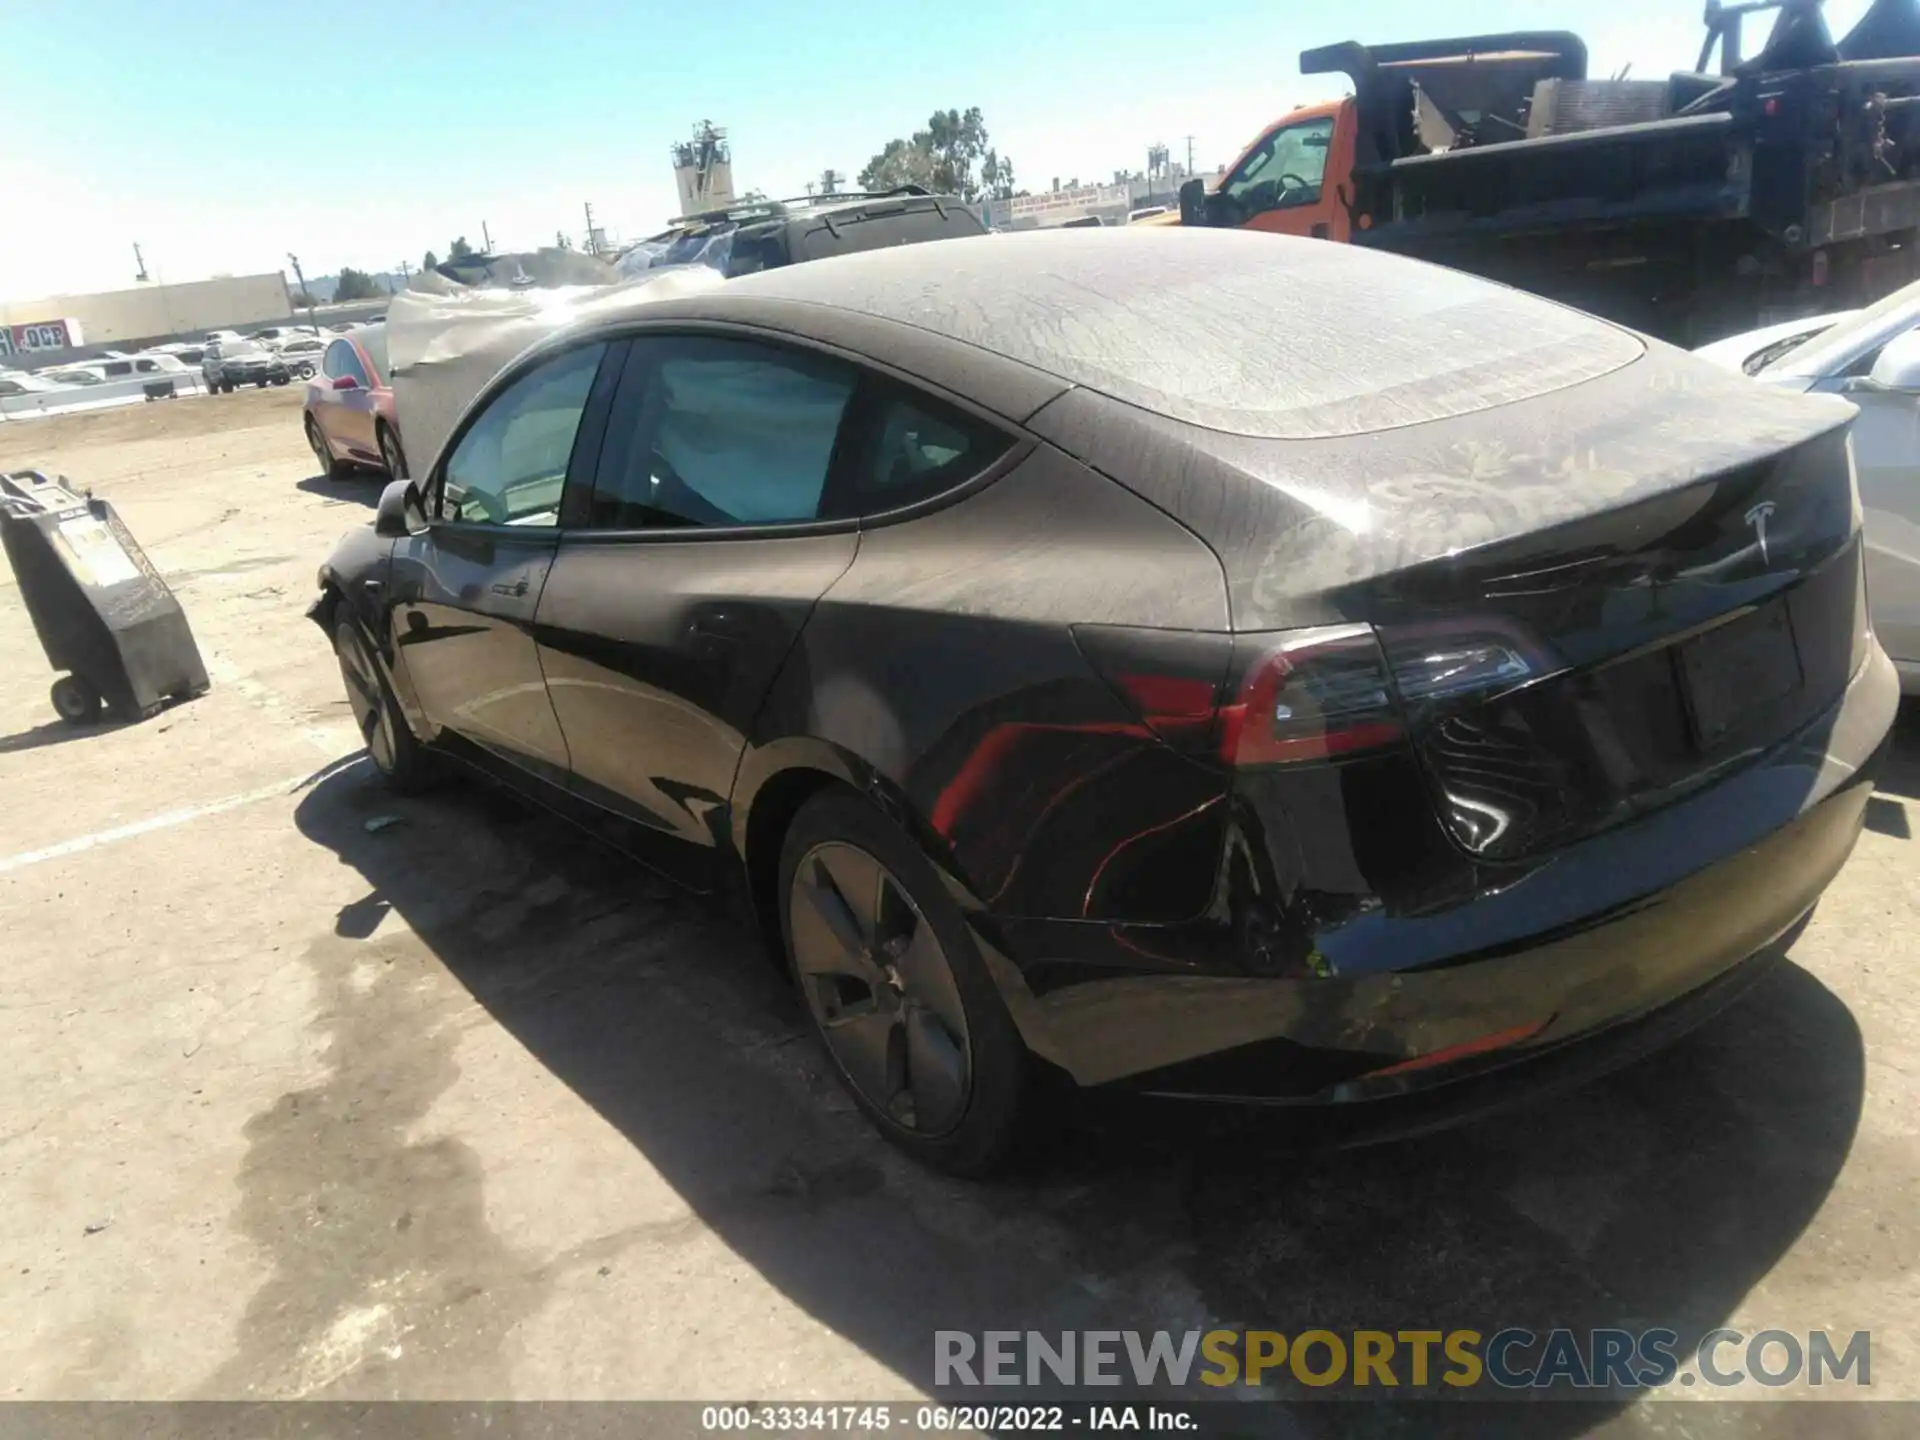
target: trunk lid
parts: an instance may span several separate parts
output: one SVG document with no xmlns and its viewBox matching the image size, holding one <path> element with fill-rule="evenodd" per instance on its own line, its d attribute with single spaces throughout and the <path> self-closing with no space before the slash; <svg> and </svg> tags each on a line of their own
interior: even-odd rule
<svg viewBox="0 0 1920 1440">
<path fill-rule="evenodd" d="M 1375 581 L 1369 610 L 1406 709 L 1410 733 L 1448 833 L 1461 848 L 1489 862 L 1526 859 L 1677 799 L 1794 734 L 1836 702 L 1866 653 L 1868 631 L 1851 472 L 1843 435 L 1833 433 L 1769 461 L 1742 465 L 1653 499 Z"/>
</svg>

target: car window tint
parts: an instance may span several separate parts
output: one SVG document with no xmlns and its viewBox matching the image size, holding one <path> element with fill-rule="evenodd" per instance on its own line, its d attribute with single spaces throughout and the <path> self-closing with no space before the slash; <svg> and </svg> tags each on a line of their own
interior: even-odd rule
<svg viewBox="0 0 1920 1440">
<path fill-rule="evenodd" d="M 370 329 L 356 336 L 367 357 L 371 361 L 373 369 L 372 379 L 375 384 L 384 384 L 388 371 L 388 362 L 386 340 L 383 332 L 377 329 Z"/>
<path fill-rule="evenodd" d="M 570 350 L 529 371 L 492 398 L 462 437 L 446 465 L 439 509 L 442 519 L 522 525 L 555 525 L 575 436 L 605 345 L 595 344 Z"/>
<path fill-rule="evenodd" d="M 322 364 L 322 373 L 331 379 L 347 372 L 342 368 L 342 356 L 350 353 L 351 347 L 342 341 L 335 341 L 326 351 Z"/>
<path fill-rule="evenodd" d="M 896 509 L 939 494 L 979 474 L 1009 449 L 1011 438 L 929 398 L 887 386 L 877 402 L 869 431 L 870 442 L 863 450 L 854 481 L 853 502 L 859 513 L 870 514 Z"/>
<path fill-rule="evenodd" d="M 363 387 L 369 387 L 370 383 L 365 366 L 362 363 L 357 352 L 349 345 L 344 345 L 340 363 L 340 373 L 350 376 Z"/>
<path fill-rule="evenodd" d="M 792 523 L 818 518 L 841 422 L 856 383 L 851 368 L 823 357 L 742 341 L 688 338 L 637 343 L 614 405 L 591 508 L 590 523 L 599 528 L 647 528 Z"/>
</svg>

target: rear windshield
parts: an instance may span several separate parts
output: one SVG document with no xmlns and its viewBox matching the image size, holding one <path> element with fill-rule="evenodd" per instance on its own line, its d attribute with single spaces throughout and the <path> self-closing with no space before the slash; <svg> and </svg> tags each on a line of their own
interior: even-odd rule
<svg viewBox="0 0 1920 1440">
<path fill-rule="evenodd" d="M 780 275 L 775 292 L 828 300 L 952 336 L 1151 411 L 1222 432 L 1273 438 L 1313 438 L 1361 434 L 1455 416 L 1564 389 L 1629 365 L 1645 351 L 1637 336 L 1579 312 L 1450 270 L 1341 245 L 1250 233 L 1144 226 L 1017 232 L 974 243 L 888 252 L 856 268 L 796 266 Z"/>
</svg>

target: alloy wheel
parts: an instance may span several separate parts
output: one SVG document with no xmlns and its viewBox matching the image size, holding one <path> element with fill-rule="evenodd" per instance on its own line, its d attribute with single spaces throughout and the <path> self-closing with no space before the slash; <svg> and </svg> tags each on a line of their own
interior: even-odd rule
<svg viewBox="0 0 1920 1440">
<path fill-rule="evenodd" d="M 354 721 L 375 764 L 384 773 L 392 772 L 395 762 L 394 721 L 386 701 L 386 693 L 372 657 L 348 622 L 343 622 L 336 632 L 336 651 Z"/>
<path fill-rule="evenodd" d="M 834 1060 L 861 1097 L 896 1124 L 919 1135 L 936 1136 L 952 1130 L 965 1117 L 972 1081 L 969 1041 L 964 1008 L 952 969 L 932 927 L 901 884 L 874 856 L 846 841 L 830 841 L 808 850 L 795 869 L 789 903 L 791 946 L 800 984 Z"/>
</svg>

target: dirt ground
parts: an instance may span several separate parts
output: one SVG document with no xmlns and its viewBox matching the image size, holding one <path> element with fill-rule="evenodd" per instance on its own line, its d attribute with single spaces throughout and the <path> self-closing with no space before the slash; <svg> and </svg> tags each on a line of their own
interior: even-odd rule
<svg viewBox="0 0 1920 1440">
<path fill-rule="evenodd" d="M 1674 1327 L 1689 1346 L 1710 1328 L 1872 1331 L 1872 1395 L 1920 1399 L 1920 998 L 1912 977 L 1920 926 L 1913 829 L 1920 790 L 1920 718 L 1910 714 L 1860 847 L 1786 963 L 1750 999 L 1674 1049 L 1555 1103 L 1409 1143 L 1343 1152 L 1302 1151 L 1265 1123 L 1102 1111 L 1029 1174 L 982 1187 L 927 1176 L 879 1143 L 829 1080 L 788 993 L 739 932 L 548 820 L 473 787 L 401 802 L 382 793 L 361 761 L 325 640 L 303 617 L 318 562 L 342 532 L 369 519 L 379 480 L 316 478 L 293 387 L 0 426 L 0 465 L 60 470 L 112 500 L 185 605 L 215 684 L 208 695 L 141 725 L 73 731 L 52 717 L 46 666 L 11 578 L 0 579 L 0 1052 L 0 1380 L 11 1398 L 907 1398 L 931 1386 L 934 1329 L 1208 1328 Z M 1506 1406 L 1473 1433 L 1814 1433 L 1751 1386 L 1728 1405 Z M 1451 1415 L 1329 1403 L 1273 1412 L 1299 1434 L 1430 1433 Z M 1847 1422 L 1907 1434 L 1911 1411 Z"/>
</svg>

